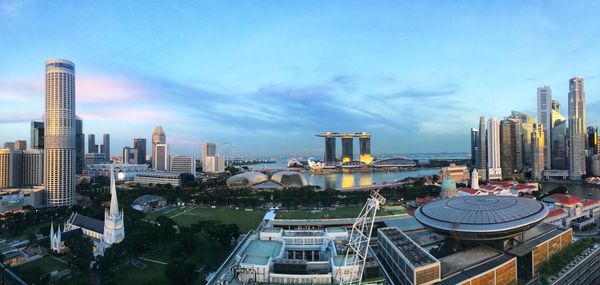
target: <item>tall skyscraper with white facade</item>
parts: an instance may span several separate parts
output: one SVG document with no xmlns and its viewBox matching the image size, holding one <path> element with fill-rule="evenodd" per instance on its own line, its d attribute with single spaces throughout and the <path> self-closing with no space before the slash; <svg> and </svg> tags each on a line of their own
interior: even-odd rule
<svg viewBox="0 0 600 285">
<path fill-rule="evenodd" d="M 545 138 L 544 145 L 544 164 L 545 162 L 544 169 L 551 169 L 552 157 L 551 159 L 552 147 L 551 141 L 552 117 L 552 106 L 553 108 L 552 92 L 551 88 L 547 86 L 537 87 L 537 122 L 542 124 Z"/>
<path fill-rule="evenodd" d="M 569 177 L 573 180 L 580 180 L 586 173 L 586 152 L 585 148 L 586 130 L 586 120 L 585 99 L 584 78 L 574 77 L 569 80 L 568 109 L 568 120 L 569 130 L 568 128 L 570 146 L 569 151 Z"/>
<path fill-rule="evenodd" d="M 544 146 L 545 142 L 545 135 L 543 125 L 542 123 L 535 123 L 533 126 L 533 131 L 531 135 L 531 141 L 533 157 L 533 162 L 531 175 L 533 180 L 541 180 L 544 169 L 545 159 L 545 150 Z"/>
<path fill-rule="evenodd" d="M 479 145 L 477 158 L 478 160 L 476 164 L 476 168 L 480 171 L 480 176 L 482 180 L 488 180 L 487 171 L 487 151 L 486 132 L 485 119 L 482 115 L 480 118 L 478 133 L 479 135 L 478 145 Z"/>
<path fill-rule="evenodd" d="M 487 170 L 488 180 L 497 180 L 502 179 L 502 175 L 500 155 L 500 134 L 499 136 L 500 123 L 498 119 L 493 117 L 488 120 L 487 131 Z"/>
<path fill-rule="evenodd" d="M 161 171 L 170 171 L 169 147 L 169 145 L 167 144 L 156 144 L 154 150 L 152 151 L 156 154 L 153 158 L 153 166 L 154 170 Z"/>
<path fill-rule="evenodd" d="M 156 146 L 159 144 L 166 144 L 166 136 L 164 131 L 162 127 L 160 126 L 156 126 L 152 134 L 152 169 L 157 170 L 156 158 L 157 158 L 156 150 Z"/>
<path fill-rule="evenodd" d="M 44 165 L 44 183 L 48 196 L 48 205 L 53 206 L 66 206 L 74 204 L 76 160 L 76 131 L 75 98 L 75 67 L 73 63 L 67 60 L 59 59 L 46 60 L 45 69 L 46 80 L 45 106 Z"/>
<path fill-rule="evenodd" d="M 216 156 L 217 154 L 217 148 L 216 144 L 212 143 L 204 143 L 203 145 L 202 160 L 203 170 L 206 171 L 206 167 L 208 163 L 206 158 L 209 157 Z"/>
</svg>

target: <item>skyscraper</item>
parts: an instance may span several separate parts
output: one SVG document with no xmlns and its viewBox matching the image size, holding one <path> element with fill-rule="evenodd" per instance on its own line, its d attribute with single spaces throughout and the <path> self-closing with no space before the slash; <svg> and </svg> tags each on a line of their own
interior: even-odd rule
<svg viewBox="0 0 600 285">
<path fill-rule="evenodd" d="M 32 121 L 31 124 L 31 148 L 34 149 L 44 149 L 44 122 L 40 121 Z"/>
<path fill-rule="evenodd" d="M 511 117 L 519 118 L 521 126 L 521 136 L 523 159 L 523 170 L 529 170 L 533 163 L 533 157 L 531 143 L 531 134 L 533 131 L 533 125 L 535 121 L 534 117 L 521 112 L 515 111 L 511 111 Z"/>
<path fill-rule="evenodd" d="M 542 87 L 537 87 L 537 122 L 542 124 L 545 137 L 544 147 L 545 167 L 547 169 L 551 169 L 551 145 L 550 141 L 551 139 L 552 117 L 552 106 L 553 108 L 552 92 L 551 88 L 547 86 Z"/>
<path fill-rule="evenodd" d="M 129 147 L 128 148 L 127 146 L 123 148 L 122 161 L 123 164 L 137 164 L 139 160 L 139 154 L 138 149 Z"/>
<path fill-rule="evenodd" d="M 29 150 L 23 151 L 22 156 L 23 160 L 22 165 L 22 186 L 34 186 L 43 184 L 43 172 L 44 168 L 43 161 L 43 150 L 39 149 Z"/>
<path fill-rule="evenodd" d="M 544 133 L 543 124 L 539 123 L 533 125 L 534 130 L 532 134 L 531 139 L 533 150 L 532 149 L 533 154 L 532 177 L 533 180 L 541 180 L 544 168 L 545 159 L 544 158 L 545 153 L 544 152 L 545 135 Z"/>
<path fill-rule="evenodd" d="M 88 134 L 88 153 L 98 153 L 98 145 L 96 145 L 95 139 L 95 135 L 93 134 Z"/>
<path fill-rule="evenodd" d="M 16 142 L 15 140 L 14 149 L 17 151 L 23 151 L 27 149 L 27 144 L 25 140 L 17 140 Z"/>
<path fill-rule="evenodd" d="M 167 144 L 156 144 L 154 150 L 152 151 L 156 154 L 153 158 L 153 166 L 154 170 L 161 171 L 168 171 L 170 170 L 169 149 L 169 145 Z"/>
<path fill-rule="evenodd" d="M 478 142 L 479 144 L 479 154 L 477 155 L 478 161 L 475 167 L 481 172 L 479 177 L 483 180 L 488 180 L 487 171 L 487 150 L 486 133 L 485 118 L 481 115 L 479 125 L 479 138 Z"/>
<path fill-rule="evenodd" d="M 105 161 L 109 162 L 109 163 L 111 162 L 110 143 L 110 134 L 103 134 L 103 143 L 101 146 L 101 153 L 104 153 L 105 155 Z"/>
<path fill-rule="evenodd" d="M 510 118 L 510 117 L 500 122 L 500 159 L 502 171 L 502 179 L 517 179 L 519 178 L 517 174 L 522 168 L 522 154 L 521 131 L 520 121 L 516 118 Z"/>
<path fill-rule="evenodd" d="M 591 173 L 592 163 L 592 158 L 594 155 L 599 153 L 598 142 L 598 128 L 593 127 L 589 126 L 591 127 L 587 127 L 586 142 L 586 171 L 587 173 Z"/>
<path fill-rule="evenodd" d="M 76 148 L 76 174 L 82 174 L 85 164 L 84 165 L 85 155 L 85 137 L 83 133 L 83 124 L 82 119 L 77 116 L 76 117 L 76 132 L 75 136 L 76 144 L 75 142 Z"/>
<path fill-rule="evenodd" d="M 147 150 L 146 143 L 146 139 L 144 138 L 134 138 L 133 147 L 138 150 L 137 151 L 138 159 L 137 164 L 145 164 L 146 162 L 146 154 L 147 156 L 146 148 Z"/>
<path fill-rule="evenodd" d="M 479 133 L 478 129 L 472 128 L 471 129 L 471 166 L 476 167 L 478 159 L 477 157 L 479 150 Z"/>
<path fill-rule="evenodd" d="M 584 78 L 575 77 L 569 80 L 568 108 L 569 106 L 568 117 L 568 122 L 569 126 L 568 130 L 570 146 L 569 151 L 569 175 L 571 180 L 580 180 L 586 173 L 585 137 L 586 135 L 586 118 L 585 101 Z"/>
<path fill-rule="evenodd" d="M 75 68 L 72 62 L 60 59 L 51 59 L 46 62 L 45 70 L 46 76 L 45 111 L 44 160 L 44 183 L 48 196 L 48 205 L 53 206 L 66 206 L 74 204 L 75 183 L 76 137 L 75 94 Z"/>
<path fill-rule="evenodd" d="M 172 157 L 170 166 L 170 170 L 171 172 L 180 173 L 184 173 L 191 174 L 195 176 L 196 174 L 196 165 L 194 157 L 192 156 L 191 156 L 176 155 Z"/>
<path fill-rule="evenodd" d="M 19 187 L 22 183 L 22 151 L 17 151 L 7 148 L 2 148 L 0 151 L 0 189 L 6 188 Z"/>
<path fill-rule="evenodd" d="M 499 119 L 493 117 L 488 120 L 487 133 L 487 170 L 488 180 L 498 180 L 502 178 L 502 175 L 500 159 L 500 148 L 499 125 Z"/>
<path fill-rule="evenodd" d="M 552 169 L 557 170 L 568 170 L 567 145 L 568 136 L 567 135 L 567 122 L 565 118 L 561 115 L 559 109 L 553 111 L 553 125 L 551 134 L 552 152 Z"/>
<path fill-rule="evenodd" d="M 162 127 L 160 126 L 156 126 L 152 134 L 152 168 L 156 170 L 157 170 L 156 161 L 157 154 L 156 153 L 156 145 L 161 144 L 165 144 L 166 142 L 166 136 L 164 131 Z"/>
<path fill-rule="evenodd" d="M 202 161 L 203 171 L 207 171 L 207 167 L 208 163 L 207 161 L 207 157 L 213 157 L 217 155 L 217 148 L 216 144 L 212 143 L 205 143 L 203 144 Z"/>
</svg>

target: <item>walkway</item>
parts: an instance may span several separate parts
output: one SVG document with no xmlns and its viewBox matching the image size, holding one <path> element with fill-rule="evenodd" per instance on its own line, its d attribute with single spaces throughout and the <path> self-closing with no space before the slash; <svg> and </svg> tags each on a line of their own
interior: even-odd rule
<svg viewBox="0 0 600 285">
<path fill-rule="evenodd" d="M 172 219 L 178 216 L 194 210 L 199 207 L 201 206 L 195 206 L 189 209 L 185 210 L 182 212 L 169 217 L 171 219 Z"/>
<path fill-rule="evenodd" d="M 68 264 L 67 262 L 52 255 L 47 255 L 50 257 L 60 262 L 68 265 Z"/>
<path fill-rule="evenodd" d="M 165 265 L 169 264 L 168 263 L 156 260 L 146 258 L 139 256 L 138 259 L 146 261 L 155 263 Z"/>
</svg>

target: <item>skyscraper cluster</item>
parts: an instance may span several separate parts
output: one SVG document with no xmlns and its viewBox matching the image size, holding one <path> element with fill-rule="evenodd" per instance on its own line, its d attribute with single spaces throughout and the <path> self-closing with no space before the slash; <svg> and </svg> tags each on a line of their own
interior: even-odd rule
<svg viewBox="0 0 600 285">
<path fill-rule="evenodd" d="M 480 117 L 478 129 L 471 129 L 471 163 L 483 180 L 510 179 L 523 179 L 528 177 L 534 180 L 540 180 L 546 177 L 567 177 L 573 180 L 580 180 L 595 167 L 594 163 L 600 163 L 597 128 L 586 126 L 585 91 L 583 78 L 575 77 L 569 80 L 568 109 L 568 115 L 567 120 L 561 113 L 559 100 L 552 100 L 552 91 L 549 86 L 537 87 L 537 118 L 517 111 L 512 111 L 510 115 L 499 121 L 493 117 L 487 120 L 487 126 L 484 116 Z M 595 168 L 600 169 L 600 164 Z"/>
</svg>

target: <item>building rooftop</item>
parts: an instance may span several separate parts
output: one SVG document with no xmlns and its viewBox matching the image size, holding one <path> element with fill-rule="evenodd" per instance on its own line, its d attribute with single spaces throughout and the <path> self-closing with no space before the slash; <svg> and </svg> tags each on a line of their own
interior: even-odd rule
<svg viewBox="0 0 600 285">
<path fill-rule="evenodd" d="M 269 260 L 269 258 L 273 258 L 278 257 L 281 253 L 283 245 L 281 242 L 274 241 L 260 240 L 252 240 L 248 245 L 242 254 L 243 259 L 251 263 L 251 261 L 256 261 L 263 265 L 267 263 L 262 263 L 264 259 Z M 251 257 L 248 259 L 246 258 Z"/>
<path fill-rule="evenodd" d="M 449 276 L 457 272 L 481 263 L 485 261 L 501 255 L 501 253 L 489 247 L 485 246 L 479 246 L 474 248 L 469 249 L 452 254 L 438 259 L 441 263 L 442 273 L 442 278 Z"/>
<path fill-rule="evenodd" d="M 262 256 L 246 255 L 241 262 L 242 263 L 260 265 L 267 265 L 269 261 L 269 256 Z"/>
<path fill-rule="evenodd" d="M 414 268 L 422 266 L 428 264 L 436 262 L 436 259 L 429 254 L 422 248 L 402 232 L 398 228 L 392 227 L 386 228 L 380 228 L 379 231 L 387 237 L 402 254 L 411 264 Z"/>
<path fill-rule="evenodd" d="M 103 233 L 104 231 L 104 221 L 99 220 L 75 213 L 75 215 L 73 219 L 72 224 L 78 227 L 88 229 L 98 233 Z"/>
<path fill-rule="evenodd" d="M 563 194 L 558 193 L 560 194 L 555 194 L 548 196 L 543 199 L 543 201 L 547 201 L 552 202 L 556 204 L 560 204 L 566 206 L 571 206 L 579 202 L 580 202 L 581 198 L 577 196 L 573 195 Z"/>
<path fill-rule="evenodd" d="M 452 285 L 459 284 L 463 281 L 481 274 L 489 270 L 507 262 L 514 258 L 514 257 L 504 254 L 485 262 L 470 268 L 461 271 L 450 276 L 450 277 L 443 280 L 437 284 L 444 285 Z"/>
</svg>

